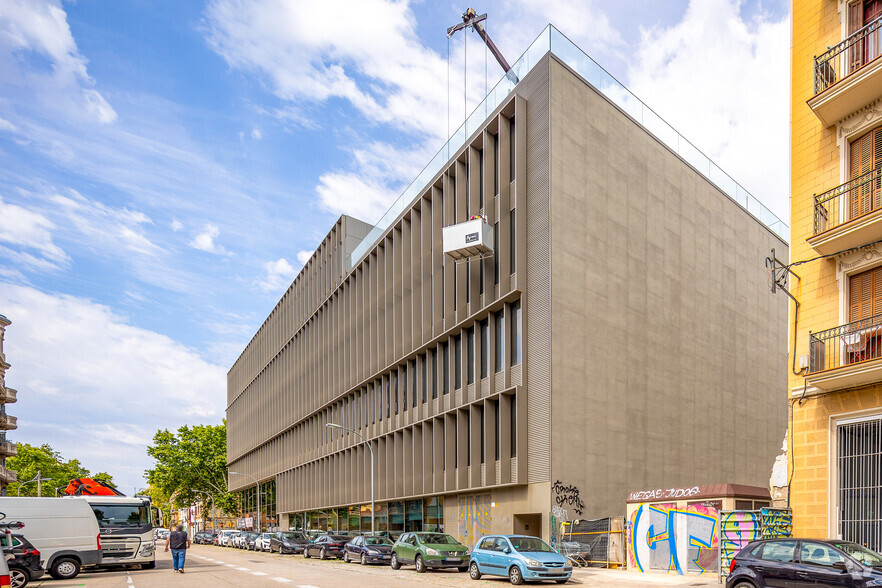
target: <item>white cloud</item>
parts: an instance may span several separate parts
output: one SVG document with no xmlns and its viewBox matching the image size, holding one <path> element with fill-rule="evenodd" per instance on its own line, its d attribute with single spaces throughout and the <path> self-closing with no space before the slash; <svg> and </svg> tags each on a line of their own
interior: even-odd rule
<svg viewBox="0 0 882 588">
<path fill-rule="evenodd" d="M 12 123 L 7 120 L 0 118 L 0 131 L 17 132 L 17 127 Z"/>
<path fill-rule="evenodd" d="M 177 232 L 183 229 L 184 225 L 179 221 L 175 219 L 174 218 L 170 224 L 170 228 L 174 231 Z"/>
<path fill-rule="evenodd" d="M 66 195 L 54 194 L 49 197 L 49 203 L 58 214 L 65 216 L 72 226 L 76 228 L 93 246 L 100 245 L 105 248 L 109 247 L 143 255 L 157 255 L 161 250 L 145 235 L 143 226 L 153 224 L 149 217 L 140 211 L 134 211 L 127 208 L 115 208 L 85 197 L 75 190 L 68 190 Z"/>
<path fill-rule="evenodd" d="M 314 251 L 301 250 L 297 254 L 297 258 L 301 265 L 305 265 L 313 255 Z"/>
<path fill-rule="evenodd" d="M 6 203 L 0 198 L 0 242 L 15 246 L 17 249 L 0 248 L 0 255 L 7 257 L 13 257 L 15 261 L 31 266 L 38 266 L 42 269 L 56 269 L 67 264 L 70 260 L 66 253 L 53 241 L 52 232 L 56 225 L 45 216 L 17 205 Z"/>
<path fill-rule="evenodd" d="M 176 428 L 182 424 L 219 422 L 224 413 L 226 368 L 205 361 L 195 351 L 163 335 L 134 326 L 107 307 L 82 298 L 40 292 L 32 288 L 0 283 L 0 308 L 14 323 L 7 331 L 5 349 L 13 366 L 7 373 L 7 383 L 19 390 L 19 401 L 9 412 L 19 417 L 19 429 L 14 432 L 14 440 L 31 443 L 49 443 L 67 457 L 81 459 L 92 469 L 110 471 L 125 488 L 140 484 L 141 472 L 151 465 L 144 446 L 158 427 Z"/>
<path fill-rule="evenodd" d="M 258 288 L 264 292 L 271 293 L 277 293 L 287 288 L 296 276 L 299 270 L 293 266 L 284 257 L 277 260 L 263 263 L 264 275 L 257 283 Z"/>
<path fill-rule="evenodd" d="M 202 231 L 197 234 L 190 243 L 190 246 L 196 249 L 210 253 L 223 254 L 227 253 L 223 247 L 215 243 L 215 239 L 219 236 L 220 232 L 219 228 L 215 225 L 211 224 L 206 224 Z"/>
<path fill-rule="evenodd" d="M 319 102 L 332 98 L 341 98 L 349 102 L 370 120 L 403 128 L 424 130 L 438 136 L 446 115 L 446 60 L 419 42 L 411 24 L 415 19 L 407 0 L 340 0 L 330 5 L 320 0 L 306 0 L 294 3 L 281 0 L 248 1 L 238 0 L 214 0 L 206 10 L 207 34 L 210 45 L 233 67 L 257 73 L 267 79 L 273 92 L 282 99 L 295 103 L 302 100 Z"/>
<path fill-rule="evenodd" d="M 262 131 L 261 130 L 257 128 L 253 128 L 250 134 L 252 139 L 257 140 L 258 140 L 262 139 L 263 135 Z"/>
<path fill-rule="evenodd" d="M 117 114 L 104 97 L 93 87 L 95 83 L 87 71 L 87 60 L 80 54 L 67 21 L 67 16 L 59 0 L 6 0 L 0 4 L 0 67 L 4 72 L 4 82 L 28 89 L 44 106 L 82 118 L 86 118 L 102 123 L 109 123 L 116 120 Z M 29 61 L 30 53 L 49 61 L 51 67 L 40 70 L 23 65 Z"/>
<path fill-rule="evenodd" d="M 655 27 L 642 30 L 641 41 L 629 68 L 628 85 L 634 93 L 757 197 L 766 202 L 779 217 L 789 219 L 789 18 L 765 21 L 762 16 L 746 22 L 739 12 L 739 0 L 692 0 L 682 21 L 668 28 Z"/>
</svg>

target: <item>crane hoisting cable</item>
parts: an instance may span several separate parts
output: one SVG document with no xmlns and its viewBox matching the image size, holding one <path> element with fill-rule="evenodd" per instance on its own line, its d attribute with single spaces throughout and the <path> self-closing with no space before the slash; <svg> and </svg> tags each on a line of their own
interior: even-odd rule
<svg viewBox="0 0 882 588">
<path fill-rule="evenodd" d="M 477 15 L 473 8 L 469 8 L 462 15 L 463 22 L 453 26 L 447 29 L 447 38 L 449 39 L 456 32 L 470 27 L 477 32 L 505 72 L 506 76 L 516 85 L 519 81 L 517 75 L 512 71 L 511 67 L 499 49 L 484 28 L 480 23 L 487 19 L 487 14 Z"/>
</svg>

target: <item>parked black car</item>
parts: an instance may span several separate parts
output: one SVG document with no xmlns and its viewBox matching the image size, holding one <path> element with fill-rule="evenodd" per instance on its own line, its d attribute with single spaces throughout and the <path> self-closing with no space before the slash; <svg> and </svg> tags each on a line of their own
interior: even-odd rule
<svg viewBox="0 0 882 588">
<path fill-rule="evenodd" d="M 10 572 L 11 587 L 16 588 L 24 588 L 31 580 L 35 580 L 43 576 L 45 572 L 41 565 L 41 553 L 22 535 L 12 534 L 12 547 L 8 546 L 7 534 L 0 533 L 0 541 L 4 554 L 12 554 L 15 558 L 7 561 Z"/>
<path fill-rule="evenodd" d="M 305 546 L 311 542 L 303 533 L 299 532 L 288 531 L 286 532 L 277 532 L 272 535 L 270 541 L 270 551 L 282 554 L 291 553 L 303 553 Z"/>
<path fill-rule="evenodd" d="M 343 561 L 358 561 L 363 565 L 370 563 L 390 563 L 393 542 L 389 538 L 378 536 L 371 536 L 359 535 L 350 540 L 344 547 Z"/>
<path fill-rule="evenodd" d="M 803 585 L 860 588 L 882 585 L 882 555 L 856 543 L 845 541 L 786 538 L 761 540 L 750 543 L 732 559 L 726 588 L 763 588 L 777 586 L 799 586 Z"/>
<path fill-rule="evenodd" d="M 241 547 L 249 551 L 254 550 L 255 542 L 260 536 L 260 534 L 255 532 L 246 533 L 244 539 L 241 544 Z"/>
<path fill-rule="evenodd" d="M 304 557 L 308 558 L 314 556 L 324 559 L 331 557 L 341 559 L 343 556 L 343 548 L 350 539 L 350 537 L 345 535 L 329 535 L 325 534 L 320 536 L 312 543 L 306 546 L 303 553 Z"/>
<path fill-rule="evenodd" d="M 217 532 L 202 532 L 196 534 L 194 538 L 194 543 L 209 545 L 213 545 Z"/>
</svg>

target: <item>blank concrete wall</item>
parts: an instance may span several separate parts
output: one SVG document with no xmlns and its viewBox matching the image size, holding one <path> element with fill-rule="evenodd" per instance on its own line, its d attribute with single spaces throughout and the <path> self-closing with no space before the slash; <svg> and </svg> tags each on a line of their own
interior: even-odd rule
<svg viewBox="0 0 882 588">
<path fill-rule="evenodd" d="M 562 64 L 551 59 L 552 419 L 552 480 L 577 488 L 586 509 L 579 518 L 624 514 L 627 491 L 729 482 L 765 486 L 786 430 L 786 406 L 781 392 L 786 385 L 787 349 L 787 297 L 769 291 L 763 260 L 774 246 L 780 259 L 788 259 L 786 244 Z"/>
</svg>

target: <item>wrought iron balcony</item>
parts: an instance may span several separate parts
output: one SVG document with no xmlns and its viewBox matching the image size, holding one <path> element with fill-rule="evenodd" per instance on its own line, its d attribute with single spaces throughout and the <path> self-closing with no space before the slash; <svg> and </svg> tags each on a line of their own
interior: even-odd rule
<svg viewBox="0 0 882 588">
<path fill-rule="evenodd" d="M 818 195 L 814 195 L 814 231 L 815 235 L 879 209 L 882 209 L 882 167 L 869 171 L 843 184 Z"/>
<path fill-rule="evenodd" d="M 824 126 L 829 127 L 859 111 L 876 100 L 882 92 L 882 59 L 877 59 L 882 51 L 882 17 L 868 24 L 841 42 L 814 59 L 814 95 L 806 102 Z"/>
<path fill-rule="evenodd" d="M 17 428 L 17 417 L 12 416 L 3 414 L 0 417 L 0 430 L 12 430 Z"/>
<path fill-rule="evenodd" d="M 817 95 L 842 79 L 852 74 L 871 62 L 882 54 L 882 17 L 866 25 L 842 41 L 814 59 L 814 90 Z"/>
<path fill-rule="evenodd" d="M 809 332 L 809 374 L 820 372 L 882 358 L 882 314 L 816 333 Z"/>
</svg>

